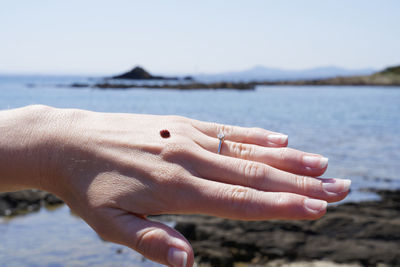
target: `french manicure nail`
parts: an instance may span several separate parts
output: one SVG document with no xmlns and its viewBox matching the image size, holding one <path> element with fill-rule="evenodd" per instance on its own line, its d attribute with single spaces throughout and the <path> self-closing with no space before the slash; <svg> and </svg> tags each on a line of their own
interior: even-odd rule
<svg viewBox="0 0 400 267">
<path fill-rule="evenodd" d="M 345 192 L 349 190 L 351 184 L 351 180 L 347 179 L 321 179 L 322 181 L 322 186 L 325 191 L 329 193 L 336 193 L 334 194 Z"/>
<path fill-rule="evenodd" d="M 276 144 L 285 144 L 287 142 L 288 138 L 288 136 L 287 135 L 277 134 L 271 134 L 267 136 L 268 141 L 269 141 Z"/>
<path fill-rule="evenodd" d="M 305 199 L 304 203 L 306 207 L 314 212 L 318 212 L 323 210 L 326 209 L 327 205 L 327 202 L 322 200 L 314 199 Z"/>
<path fill-rule="evenodd" d="M 311 168 L 318 168 L 322 169 L 327 167 L 328 162 L 328 158 L 324 157 L 314 156 L 305 155 L 302 159 L 304 165 Z"/>
<path fill-rule="evenodd" d="M 182 250 L 173 247 L 169 249 L 167 259 L 169 263 L 170 264 L 174 267 L 186 267 L 187 263 L 187 258 L 188 256 L 186 252 Z"/>
</svg>

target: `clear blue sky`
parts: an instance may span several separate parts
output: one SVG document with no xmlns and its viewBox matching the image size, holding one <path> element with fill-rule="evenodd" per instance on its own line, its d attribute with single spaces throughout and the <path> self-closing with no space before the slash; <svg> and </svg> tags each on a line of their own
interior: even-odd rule
<svg viewBox="0 0 400 267">
<path fill-rule="evenodd" d="M 319 1 L 263 1 L 259 0 L 247 1 L 189 1 L 179 0 L 134 1 L 130 0 L 96 1 L 73 0 L 65 1 L 44 0 L 30 1 L 0 1 L 0 73 L 112 74 L 129 69 L 138 63 L 156 73 L 207 73 L 245 69 L 258 65 L 288 69 L 297 69 L 333 65 L 353 69 L 369 67 L 379 68 L 400 63 L 400 0 L 355 1 L 341 0 Z"/>
</svg>

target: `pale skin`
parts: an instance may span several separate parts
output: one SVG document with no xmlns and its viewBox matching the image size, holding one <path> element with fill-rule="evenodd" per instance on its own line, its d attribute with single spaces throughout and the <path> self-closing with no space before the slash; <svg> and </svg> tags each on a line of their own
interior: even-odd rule
<svg viewBox="0 0 400 267">
<path fill-rule="evenodd" d="M 160 214 L 205 214 L 238 220 L 265 220 L 274 219 L 297 220 L 301 219 L 310 220 L 317 219 L 325 214 L 327 202 L 335 202 L 344 199 L 349 192 L 350 181 L 342 179 L 322 179 L 316 178 L 324 173 L 327 167 L 327 159 L 320 155 L 287 148 L 288 141 L 286 135 L 257 128 L 247 128 L 204 122 L 176 116 L 163 116 L 128 114 L 100 113 L 81 110 L 60 109 L 44 106 L 30 106 L 19 109 L 0 111 L 0 192 L 37 188 L 51 192 L 62 198 L 72 210 L 80 215 L 103 239 L 130 247 L 152 260 L 170 266 L 193 266 L 194 254 L 189 242 L 179 233 L 166 225 L 148 220 L 145 216 Z M 222 131 L 226 135 L 220 154 L 216 154 L 219 142 L 217 135 Z M 162 138 L 159 132 L 166 128 L 172 135 L 168 138 Z"/>
</svg>

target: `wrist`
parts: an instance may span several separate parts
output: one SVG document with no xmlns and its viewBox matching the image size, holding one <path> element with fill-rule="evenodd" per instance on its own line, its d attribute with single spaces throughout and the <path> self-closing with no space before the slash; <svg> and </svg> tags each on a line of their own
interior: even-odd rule
<svg viewBox="0 0 400 267">
<path fill-rule="evenodd" d="M 59 110 L 47 106 L 35 105 L 12 110 L 0 111 L 0 127 L 1 131 L 0 142 L 0 191 L 12 191 L 30 188 L 46 189 L 49 176 L 55 165 L 52 159 L 51 147 L 54 139 L 50 137 L 57 131 L 56 120 Z"/>
</svg>

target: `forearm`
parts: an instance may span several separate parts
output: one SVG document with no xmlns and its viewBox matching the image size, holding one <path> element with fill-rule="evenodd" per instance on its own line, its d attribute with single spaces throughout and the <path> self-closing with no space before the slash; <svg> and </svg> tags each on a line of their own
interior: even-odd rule
<svg viewBox="0 0 400 267">
<path fill-rule="evenodd" d="M 43 182 L 45 174 L 49 172 L 49 167 L 52 164 L 45 164 L 46 161 L 50 161 L 51 154 L 47 153 L 51 145 L 48 137 L 54 127 L 54 123 L 49 123 L 55 114 L 55 109 L 43 106 L 30 106 L 22 108 L 0 111 L 0 192 L 8 191 L 12 191 L 29 188 L 39 188 L 43 189 Z"/>
</svg>

